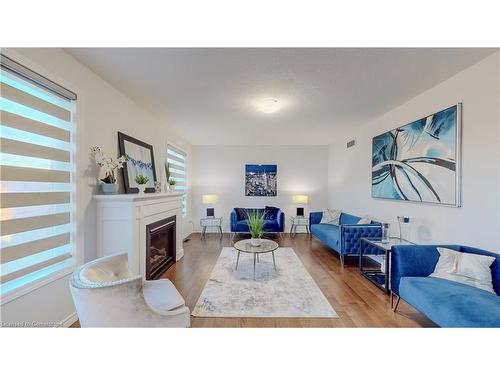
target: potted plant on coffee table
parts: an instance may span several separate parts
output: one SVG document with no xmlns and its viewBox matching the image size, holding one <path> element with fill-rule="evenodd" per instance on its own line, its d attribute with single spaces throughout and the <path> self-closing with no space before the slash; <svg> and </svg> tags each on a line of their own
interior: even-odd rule
<svg viewBox="0 0 500 375">
<path fill-rule="evenodd" d="M 136 175 L 135 182 L 138 184 L 139 194 L 144 194 L 145 188 L 146 190 L 146 185 L 149 180 L 150 179 L 146 176 L 142 175 L 138 175 L 137 177 Z"/>
<path fill-rule="evenodd" d="M 126 158 L 123 155 L 115 159 L 105 154 L 104 153 L 99 146 L 93 146 L 91 149 L 91 154 L 92 154 L 97 165 L 103 169 L 105 173 L 105 178 L 99 180 L 103 182 L 101 186 L 104 194 L 116 194 L 118 190 L 118 185 L 115 172 L 118 169 L 123 168 L 123 164 L 126 162 Z"/>
<path fill-rule="evenodd" d="M 247 210 L 246 213 L 248 219 L 248 223 L 249 231 L 251 235 L 251 242 L 250 240 L 252 246 L 260 246 L 261 242 L 261 238 L 264 232 L 265 217 L 266 213 L 265 211 L 261 212 L 256 210 Z"/>
</svg>

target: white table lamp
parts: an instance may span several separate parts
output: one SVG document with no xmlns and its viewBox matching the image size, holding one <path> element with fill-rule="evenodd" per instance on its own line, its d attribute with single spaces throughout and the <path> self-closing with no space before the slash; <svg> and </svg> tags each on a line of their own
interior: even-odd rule
<svg viewBox="0 0 500 375">
<path fill-rule="evenodd" d="M 202 195 L 202 198 L 203 204 L 207 205 L 211 205 L 215 204 L 218 200 L 219 198 L 217 195 L 213 194 L 208 194 L 206 195 Z M 207 207 L 207 217 L 214 217 L 215 215 L 214 208 L 212 207 Z"/>
<path fill-rule="evenodd" d="M 295 195 L 292 197 L 293 203 L 300 205 L 307 205 L 308 201 L 308 195 Z M 304 216 L 304 207 L 297 207 L 296 211 L 296 215 L 299 216 Z"/>
</svg>

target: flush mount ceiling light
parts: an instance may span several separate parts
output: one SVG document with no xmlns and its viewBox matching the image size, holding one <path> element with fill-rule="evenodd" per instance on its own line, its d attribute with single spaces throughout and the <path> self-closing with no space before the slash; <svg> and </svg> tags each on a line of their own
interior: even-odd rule
<svg viewBox="0 0 500 375">
<path fill-rule="evenodd" d="M 282 103 L 279 102 L 278 99 L 274 98 L 266 98 L 258 101 L 256 104 L 258 110 L 264 113 L 269 114 L 276 112 L 282 108 Z"/>
</svg>

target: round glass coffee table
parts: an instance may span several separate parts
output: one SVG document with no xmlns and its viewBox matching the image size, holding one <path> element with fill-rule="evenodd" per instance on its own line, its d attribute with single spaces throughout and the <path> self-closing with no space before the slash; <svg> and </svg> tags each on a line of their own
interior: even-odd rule
<svg viewBox="0 0 500 375">
<path fill-rule="evenodd" d="M 253 263 L 253 275 L 255 280 L 256 261 L 257 263 L 258 261 L 259 254 L 267 253 L 272 252 L 273 263 L 275 271 L 277 271 L 274 252 L 279 246 L 276 242 L 271 240 L 265 239 L 260 239 L 260 246 L 252 246 L 250 239 L 247 239 L 238 241 L 234 244 L 234 248 L 238 251 L 236 265 L 236 271 L 238 266 L 240 254 L 242 252 L 249 253 L 253 254 L 254 258 Z"/>
</svg>

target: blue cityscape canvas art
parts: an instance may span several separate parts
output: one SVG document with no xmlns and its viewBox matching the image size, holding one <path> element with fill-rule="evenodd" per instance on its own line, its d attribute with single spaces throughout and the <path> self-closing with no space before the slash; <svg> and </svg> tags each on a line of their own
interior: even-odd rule
<svg viewBox="0 0 500 375">
<path fill-rule="evenodd" d="M 372 197 L 426 203 L 460 206 L 460 153 L 461 121 L 461 103 L 398 128 L 375 137 L 372 142 Z"/>
<path fill-rule="evenodd" d="M 247 164 L 245 167 L 245 196 L 277 196 L 277 165 L 265 165 Z"/>
</svg>

